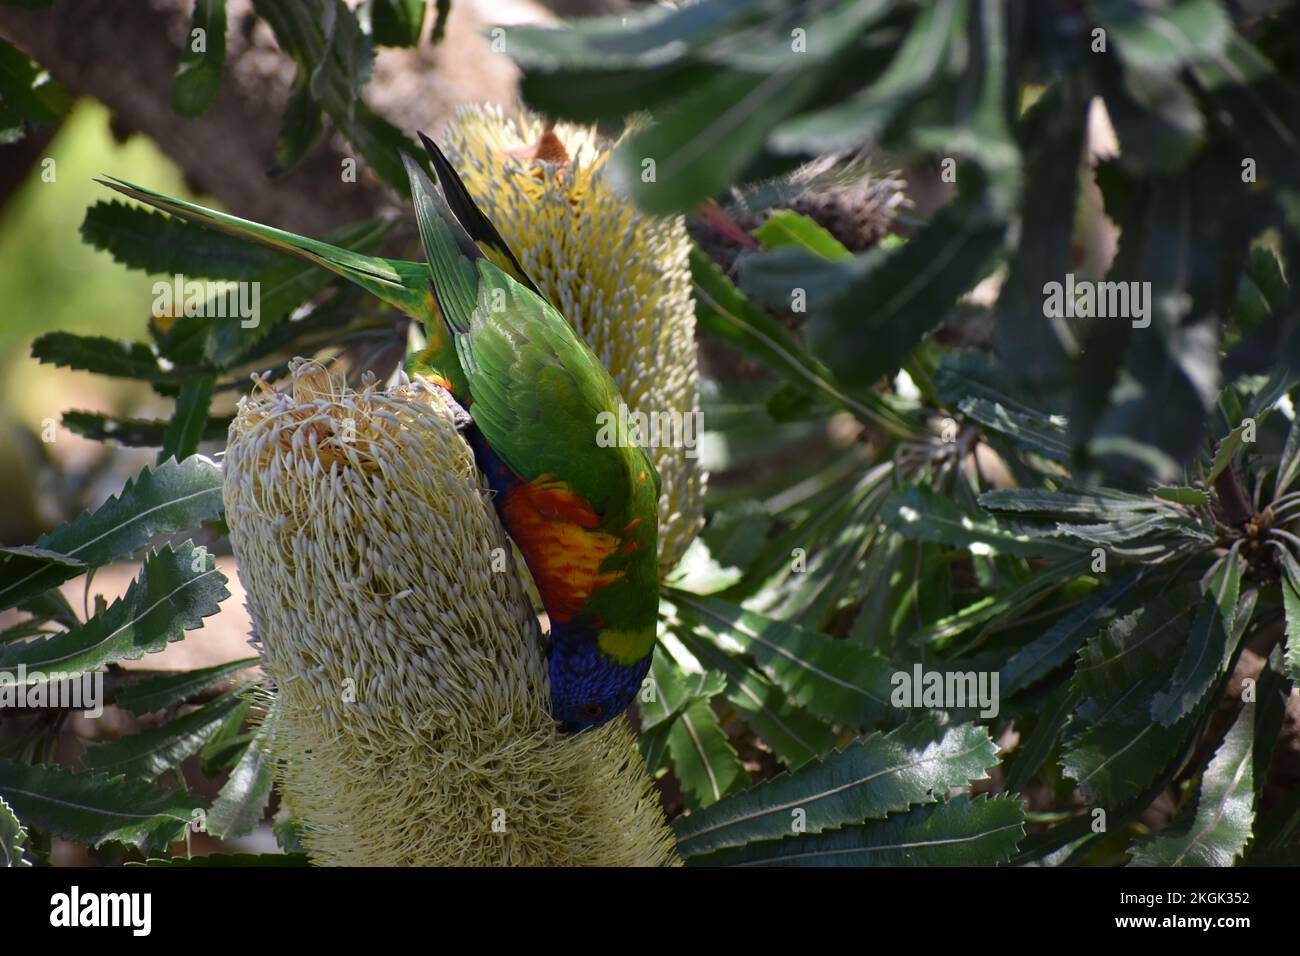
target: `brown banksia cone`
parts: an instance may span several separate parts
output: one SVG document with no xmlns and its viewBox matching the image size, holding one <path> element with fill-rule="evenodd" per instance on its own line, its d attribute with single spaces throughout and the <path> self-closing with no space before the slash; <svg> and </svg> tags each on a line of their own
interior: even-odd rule
<svg viewBox="0 0 1300 956">
<path fill-rule="evenodd" d="M 689 255 L 690 243 L 682 216 L 658 217 L 645 214 L 605 180 L 605 164 L 617 143 L 603 138 L 591 127 L 561 123 L 549 126 L 540 118 L 526 113 L 518 120 L 507 117 L 498 107 L 461 107 L 441 139 L 472 197 L 502 234 L 539 289 L 566 317 L 610 372 L 630 410 L 650 415 L 699 415 L 699 379 Z M 703 496 L 706 474 L 698 458 L 677 446 L 646 447 L 663 481 L 660 508 L 660 571 L 666 574 L 680 559 L 703 523 Z"/>
<path fill-rule="evenodd" d="M 631 732 L 622 720 L 570 738 L 558 734 L 550 714 L 547 670 L 539 627 L 508 558 L 509 547 L 459 428 L 464 414 L 442 390 L 418 378 L 385 391 L 371 384 L 353 392 L 313 363 L 297 362 L 288 392 L 274 392 L 262 385 L 242 403 L 231 427 L 225 462 L 226 521 L 274 698 L 263 729 L 286 804 L 303 826 L 303 843 L 316 863 L 347 865 L 653 865 L 673 862 L 673 842 Z"/>
</svg>

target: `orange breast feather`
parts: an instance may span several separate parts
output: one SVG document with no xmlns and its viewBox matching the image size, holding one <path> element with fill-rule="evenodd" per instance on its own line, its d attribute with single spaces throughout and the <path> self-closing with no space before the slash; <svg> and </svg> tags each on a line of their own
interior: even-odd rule
<svg viewBox="0 0 1300 956">
<path fill-rule="evenodd" d="M 499 511 L 503 521 L 527 562 L 549 616 L 554 621 L 566 622 L 572 619 L 595 589 L 609 585 L 621 576 L 622 572 L 599 572 L 600 565 L 623 544 L 617 536 L 596 530 L 601 520 L 588 503 L 572 493 L 565 483 L 543 476 L 531 482 L 517 484 L 506 492 Z"/>
</svg>

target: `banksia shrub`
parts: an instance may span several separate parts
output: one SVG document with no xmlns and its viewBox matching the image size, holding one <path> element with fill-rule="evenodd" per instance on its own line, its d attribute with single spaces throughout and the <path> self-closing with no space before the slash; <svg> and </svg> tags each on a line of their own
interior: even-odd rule
<svg viewBox="0 0 1300 956">
<path fill-rule="evenodd" d="M 285 394 L 263 389 L 242 403 L 230 430 L 224 493 L 231 540 L 275 698 L 265 730 L 287 804 L 304 825 L 304 843 L 316 862 L 342 865 L 661 864 L 672 858 L 671 839 L 633 739 L 622 720 L 573 738 L 558 735 L 548 710 L 547 670 L 538 624 L 521 592 L 506 543 L 467 445 L 458 432 L 463 413 L 439 389 L 418 378 L 386 392 L 371 385 L 355 393 L 313 364 L 299 363 Z"/>
<path fill-rule="evenodd" d="M 605 164 L 616 144 L 602 139 L 592 128 L 562 123 L 549 130 L 539 117 L 508 118 L 496 107 L 462 107 L 442 138 L 446 150 L 476 202 L 502 234 L 533 281 L 585 339 L 614 378 L 630 410 L 688 421 L 699 409 L 699 387 L 688 239 L 683 218 L 648 216 L 612 187 L 604 175 Z M 706 476 L 697 459 L 678 446 L 647 447 L 663 482 L 660 509 L 660 565 L 663 572 L 675 565 L 702 524 L 702 495 Z"/>
</svg>

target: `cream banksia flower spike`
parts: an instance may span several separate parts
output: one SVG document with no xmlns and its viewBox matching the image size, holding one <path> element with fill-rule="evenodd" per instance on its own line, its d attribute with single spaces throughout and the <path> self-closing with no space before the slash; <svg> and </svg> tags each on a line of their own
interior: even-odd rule
<svg viewBox="0 0 1300 956">
<path fill-rule="evenodd" d="M 576 736 L 560 736 L 548 710 L 547 669 L 539 627 L 509 561 L 507 542 L 460 431 L 464 413 L 440 389 L 419 378 L 382 391 L 371 382 L 355 393 L 318 366 L 298 360 L 288 392 L 274 392 L 262 383 L 241 405 L 229 432 L 224 495 L 230 535 L 265 666 L 276 695 L 264 728 L 286 804 L 304 824 L 304 843 L 316 863 L 349 865 L 657 865 L 674 861 L 672 840 L 632 735 L 621 720 Z"/>
<path fill-rule="evenodd" d="M 699 384 L 688 238 L 683 217 L 650 217 L 612 187 L 603 174 L 607 160 L 617 143 L 602 139 L 592 128 L 561 123 L 548 127 L 542 119 L 526 114 L 519 120 L 507 118 L 498 107 L 461 107 L 441 139 L 472 197 L 504 237 L 531 279 L 583 337 L 613 377 L 630 410 L 664 417 L 658 420 L 694 429 L 699 421 Z M 659 550 L 661 575 L 676 565 L 702 524 L 702 498 L 706 475 L 695 452 L 661 440 L 657 446 L 646 448 L 662 479 Z"/>
</svg>

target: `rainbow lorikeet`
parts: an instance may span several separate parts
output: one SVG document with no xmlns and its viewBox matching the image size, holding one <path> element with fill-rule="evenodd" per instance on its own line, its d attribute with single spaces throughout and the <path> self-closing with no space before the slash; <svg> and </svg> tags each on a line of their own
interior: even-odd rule
<svg viewBox="0 0 1300 956">
<path fill-rule="evenodd" d="M 517 280 L 499 261 L 518 266 L 501 237 L 474 204 L 454 170 L 432 141 L 420 134 L 442 187 L 442 196 L 420 166 L 404 155 L 435 298 L 469 387 L 468 409 L 475 426 L 469 441 L 494 492 L 497 511 L 531 571 L 552 625 L 548 651 L 553 713 L 567 733 L 604 723 L 630 705 L 648 670 L 655 639 L 658 604 L 657 550 L 659 478 L 647 455 L 625 434 L 616 434 L 622 397 L 607 370 L 561 314 L 529 284 Z"/>
<path fill-rule="evenodd" d="M 172 214 L 298 256 L 347 279 L 424 325 L 429 345 L 407 367 L 430 375 L 469 410 L 473 422 L 465 434 L 494 493 L 496 511 L 528 566 L 552 625 L 548 653 L 553 713 L 563 731 L 571 733 L 607 722 L 628 707 L 648 671 L 655 638 L 658 601 L 657 554 L 659 478 L 646 454 L 617 429 L 621 396 L 608 372 L 559 312 L 537 291 L 497 231 L 475 205 L 454 170 L 431 141 L 422 136 L 446 198 L 410 157 L 406 157 L 427 264 L 364 255 L 218 212 L 118 180 L 104 185 Z"/>
</svg>

